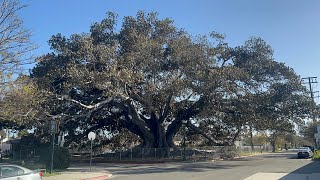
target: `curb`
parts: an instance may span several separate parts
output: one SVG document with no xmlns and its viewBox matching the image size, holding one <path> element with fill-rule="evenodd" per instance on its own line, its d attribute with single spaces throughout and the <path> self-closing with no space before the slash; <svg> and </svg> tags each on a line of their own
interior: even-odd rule
<svg viewBox="0 0 320 180">
<path fill-rule="evenodd" d="M 105 174 L 107 175 L 98 176 L 90 178 L 80 179 L 81 180 L 104 180 L 109 178 L 112 177 L 112 174 Z"/>
</svg>

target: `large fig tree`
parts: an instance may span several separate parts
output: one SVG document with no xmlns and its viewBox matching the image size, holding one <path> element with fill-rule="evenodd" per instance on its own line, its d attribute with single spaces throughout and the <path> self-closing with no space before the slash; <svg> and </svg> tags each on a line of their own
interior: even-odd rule
<svg viewBox="0 0 320 180">
<path fill-rule="evenodd" d="M 115 130 L 124 128 L 141 138 L 141 145 L 145 147 L 154 147 L 161 148 L 174 146 L 173 139 L 183 124 L 191 131 L 200 134 L 211 144 L 228 144 L 233 141 L 247 121 L 250 114 L 257 106 L 247 102 L 245 98 L 259 94 L 259 88 L 271 78 L 285 80 L 282 71 L 287 67 L 274 61 L 268 48 L 261 39 L 254 39 L 248 42 L 245 47 L 231 48 L 223 41 L 223 36 L 214 32 L 207 36 L 191 36 L 186 31 L 176 28 L 171 19 L 158 19 L 156 12 L 148 14 L 139 11 L 136 17 L 129 16 L 124 18 L 121 27 L 117 23 L 117 16 L 113 13 L 109 13 L 106 19 L 92 25 L 89 33 L 75 34 L 67 37 L 57 34 L 50 39 L 49 43 L 53 52 L 39 57 L 37 66 L 33 70 L 31 76 L 47 100 L 43 103 L 43 113 L 50 117 L 59 117 L 63 126 L 63 131 L 67 132 L 66 141 L 71 142 L 79 141 L 91 131 L 107 132 L 111 133 Z"/>
</svg>

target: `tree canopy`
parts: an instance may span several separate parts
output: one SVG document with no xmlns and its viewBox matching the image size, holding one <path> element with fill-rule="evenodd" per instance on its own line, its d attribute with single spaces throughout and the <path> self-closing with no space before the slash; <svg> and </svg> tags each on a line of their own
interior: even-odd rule
<svg viewBox="0 0 320 180">
<path fill-rule="evenodd" d="M 210 145 L 231 145 L 237 138 L 243 128 L 248 126 L 258 129 L 264 129 L 282 131 L 291 131 L 293 123 L 300 123 L 302 119 L 310 114 L 308 107 L 313 106 L 311 99 L 307 96 L 305 88 L 300 84 L 300 78 L 293 70 L 284 64 L 274 60 L 272 48 L 260 38 L 250 38 L 243 46 L 231 47 L 226 43 L 223 35 L 213 32 L 208 35 L 201 35 L 193 36 L 184 30 L 174 26 L 172 18 L 159 19 L 157 13 L 147 13 L 139 11 L 135 17 L 129 16 L 125 17 L 119 29 L 117 14 L 109 12 L 106 18 L 92 25 L 89 32 L 66 37 L 60 34 L 54 35 L 49 41 L 52 52 L 39 57 L 37 65 L 33 68 L 30 78 L 41 100 L 37 102 L 39 107 L 37 124 L 34 128 L 45 124 L 48 118 L 60 118 L 61 130 L 67 133 L 67 144 L 78 142 L 91 131 L 112 133 L 125 129 L 140 138 L 142 147 L 154 147 L 161 148 L 174 146 L 173 140 L 181 127 L 186 126 L 191 133 L 202 135 Z"/>
</svg>

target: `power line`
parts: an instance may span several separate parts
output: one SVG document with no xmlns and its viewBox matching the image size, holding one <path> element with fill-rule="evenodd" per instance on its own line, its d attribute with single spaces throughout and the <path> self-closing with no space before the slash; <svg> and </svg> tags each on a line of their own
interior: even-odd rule
<svg viewBox="0 0 320 180">
<path fill-rule="evenodd" d="M 307 80 L 309 81 L 303 84 L 309 84 L 309 89 L 312 100 L 314 101 L 314 93 L 320 92 L 318 91 L 313 91 L 313 89 L 312 84 L 316 84 L 317 82 L 317 77 L 305 77 L 307 78 L 302 78 L 302 80 Z M 314 112 L 313 115 L 313 122 L 316 122 L 317 121 Z M 318 95 L 317 97 L 319 97 Z"/>
</svg>

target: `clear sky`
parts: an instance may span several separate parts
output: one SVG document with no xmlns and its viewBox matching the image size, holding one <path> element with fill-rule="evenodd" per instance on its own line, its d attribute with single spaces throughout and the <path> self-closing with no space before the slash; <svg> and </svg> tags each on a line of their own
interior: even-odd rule
<svg viewBox="0 0 320 180">
<path fill-rule="evenodd" d="M 295 69 L 297 73 L 303 77 L 312 76 L 317 76 L 320 82 L 320 0 L 21 0 L 30 5 L 21 13 L 27 27 L 34 30 L 34 40 L 40 47 L 36 53 L 41 54 L 49 52 L 49 48 L 47 44 L 48 39 L 54 34 L 61 33 L 67 36 L 74 33 L 88 32 L 90 25 L 95 22 L 100 21 L 104 18 L 107 11 L 112 11 L 118 13 L 120 19 L 128 15 L 135 15 L 138 10 L 143 10 L 147 12 L 154 11 L 158 11 L 160 18 L 169 17 L 175 21 L 175 26 L 186 29 L 191 35 L 204 34 L 215 31 L 225 34 L 227 38 L 227 42 L 232 46 L 241 45 L 246 40 L 252 36 L 258 36 L 262 38 L 273 47 L 276 59 Z"/>
</svg>

